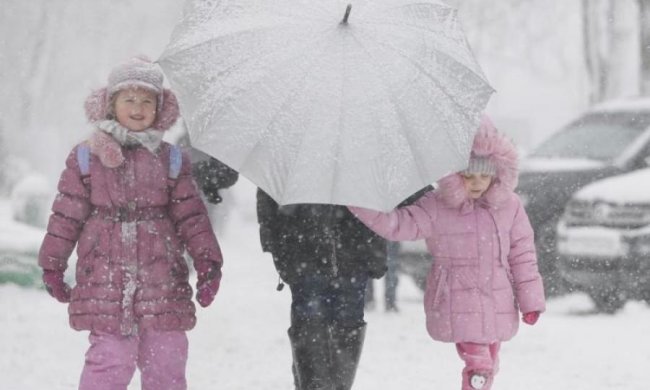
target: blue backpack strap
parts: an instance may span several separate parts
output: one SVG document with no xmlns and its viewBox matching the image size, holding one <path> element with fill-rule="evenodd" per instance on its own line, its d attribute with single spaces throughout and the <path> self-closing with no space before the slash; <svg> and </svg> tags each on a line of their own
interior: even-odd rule
<svg viewBox="0 0 650 390">
<path fill-rule="evenodd" d="M 170 145 L 169 168 L 169 178 L 174 180 L 178 178 L 182 165 L 182 148 L 178 145 Z"/>
<path fill-rule="evenodd" d="M 78 146 L 76 152 L 77 161 L 81 172 L 82 177 L 89 175 L 90 155 L 90 149 L 88 144 L 84 143 Z"/>
</svg>

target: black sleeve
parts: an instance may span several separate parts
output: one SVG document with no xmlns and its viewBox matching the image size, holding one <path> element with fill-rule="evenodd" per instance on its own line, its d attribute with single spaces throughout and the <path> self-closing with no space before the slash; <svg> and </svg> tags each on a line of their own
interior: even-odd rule
<svg viewBox="0 0 650 390">
<path fill-rule="evenodd" d="M 410 196 L 398 205 L 398 207 L 402 207 L 414 204 L 414 203 L 427 193 L 434 190 L 434 188 L 432 185 L 428 185 Z"/>
<path fill-rule="evenodd" d="M 279 210 L 279 206 L 270 196 L 260 189 L 257 189 L 257 214 L 259 226 L 259 232 L 261 245 L 264 252 L 269 252 L 273 253 L 276 246 L 276 240 L 278 228 L 277 223 L 278 214 Z"/>
<path fill-rule="evenodd" d="M 193 175 L 199 187 L 205 196 L 207 201 L 215 204 L 220 203 L 222 199 L 219 194 L 219 190 L 227 188 L 235 184 L 238 179 L 238 172 L 232 169 L 225 164 L 212 157 L 206 160 L 199 161 L 193 164 Z"/>
</svg>

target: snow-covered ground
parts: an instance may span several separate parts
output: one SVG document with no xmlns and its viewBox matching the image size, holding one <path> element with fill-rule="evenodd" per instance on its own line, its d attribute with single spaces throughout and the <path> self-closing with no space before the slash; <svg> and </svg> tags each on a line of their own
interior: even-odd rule
<svg viewBox="0 0 650 390">
<path fill-rule="evenodd" d="M 190 333 L 190 357 L 187 371 L 190 389 L 293 389 L 290 368 L 290 352 L 286 332 L 289 322 L 289 290 L 275 291 L 277 279 L 270 257 L 260 251 L 253 208 L 251 188 L 247 200 L 238 203 L 237 208 L 246 208 L 247 212 L 232 214 L 220 239 L 225 258 L 224 278 L 220 293 L 211 308 L 199 310 L 198 326 Z M 494 386 L 495 390 L 640 390 L 649 388 L 647 369 L 650 365 L 649 308 L 641 302 L 631 302 L 615 316 L 592 314 L 590 300 L 580 293 L 549 301 L 549 309 L 533 327 L 523 325 L 514 340 L 503 345 L 501 369 Z M 82 366 L 87 345 L 87 333 L 71 331 L 67 323 L 66 306 L 50 298 L 43 290 L 27 289 L 11 285 L 0 285 L 0 373 L 0 388 L 10 390 L 50 389 L 54 390 L 75 389 Z M 461 364 L 452 345 L 431 341 L 425 331 L 421 294 L 409 278 L 401 277 L 398 292 L 400 313 L 384 313 L 381 306 L 365 315 L 369 324 L 364 352 L 357 375 L 355 390 L 413 389 L 459 389 Z M 137 374 L 129 389 L 140 389 Z"/>
</svg>

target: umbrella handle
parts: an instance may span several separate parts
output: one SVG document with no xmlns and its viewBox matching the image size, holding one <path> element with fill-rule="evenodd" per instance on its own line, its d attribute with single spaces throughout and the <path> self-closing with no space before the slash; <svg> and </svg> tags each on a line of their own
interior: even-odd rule
<svg viewBox="0 0 650 390">
<path fill-rule="evenodd" d="M 348 23 L 348 18 L 350 14 L 351 10 L 351 4 L 348 4 L 346 8 L 345 14 L 343 19 L 340 24 L 344 24 L 347 25 Z"/>
</svg>

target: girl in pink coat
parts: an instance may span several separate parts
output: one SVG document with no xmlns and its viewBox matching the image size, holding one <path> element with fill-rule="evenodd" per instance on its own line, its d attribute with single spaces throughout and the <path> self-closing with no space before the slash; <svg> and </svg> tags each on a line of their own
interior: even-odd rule
<svg viewBox="0 0 650 390">
<path fill-rule="evenodd" d="M 90 330 L 90 343 L 79 385 L 79 389 L 126 389 L 137 367 L 141 371 L 142 389 L 186 389 L 185 371 L 188 343 L 185 331 L 192 329 L 196 320 L 188 267 L 183 255 L 187 249 L 197 271 L 197 300 L 204 308 L 211 303 L 218 290 L 221 276 L 222 256 L 205 208 L 192 178 L 189 156 L 162 140 L 163 132 L 174 124 L 179 114 L 176 100 L 172 92 L 163 88 L 163 75 L 156 65 L 145 58 L 135 58 L 112 69 L 106 87 L 94 92 L 86 101 L 86 113 L 97 129 L 89 140 L 76 146 L 69 155 L 58 185 L 58 192 L 39 255 L 39 265 L 44 269 L 43 280 L 49 293 L 61 302 L 68 302 L 70 326 L 76 330 Z M 76 284 L 72 289 L 64 282 L 63 275 L 75 244 L 77 248 Z"/>
<path fill-rule="evenodd" d="M 517 333 L 520 311 L 526 324 L 533 325 L 545 308 L 545 299 L 541 277 L 538 270 L 532 229 L 520 199 L 514 192 L 517 181 L 517 154 L 513 145 L 495 129 L 485 116 L 475 138 L 467 170 L 449 175 L 440 180 L 438 189 L 425 195 L 413 205 L 396 209 L 388 213 L 353 207 L 352 212 L 370 228 L 388 240 L 411 240 L 424 239 L 434 260 L 428 275 L 424 301 L 428 334 L 435 340 L 455 343 L 459 356 L 466 363 L 462 373 L 462 390 L 489 390 L 498 369 L 499 344 L 510 339 Z"/>
</svg>

